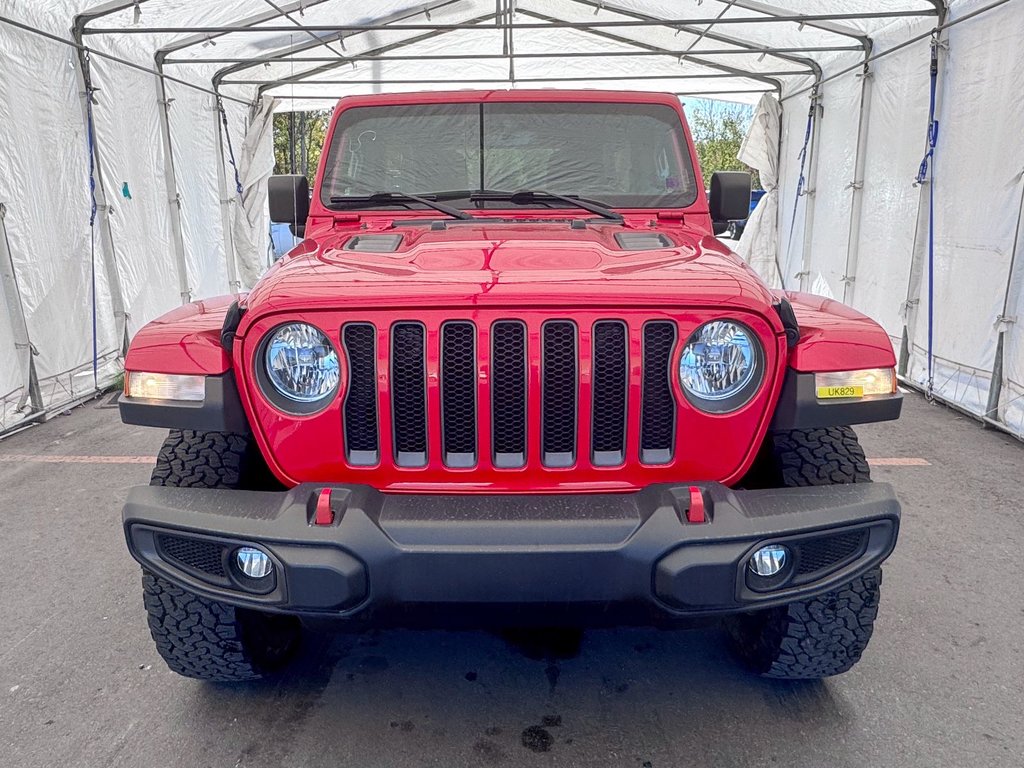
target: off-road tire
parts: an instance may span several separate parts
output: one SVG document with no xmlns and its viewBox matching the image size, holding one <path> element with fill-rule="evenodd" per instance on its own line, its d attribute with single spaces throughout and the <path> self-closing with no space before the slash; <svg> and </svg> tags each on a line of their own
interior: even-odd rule
<svg viewBox="0 0 1024 768">
<path fill-rule="evenodd" d="M 731 617 L 726 623 L 733 650 L 742 662 L 754 672 L 768 677 L 786 679 L 817 679 L 846 672 L 859 661 L 871 637 L 878 609 L 882 574 L 879 567 L 826 594 L 778 607 Z M 779 432 L 768 437 L 754 473 L 761 482 L 779 487 L 795 487 L 870 482 L 870 470 L 855 433 L 849 426 Z"/>
<path fill-rule="evenodd" d="M 171 670 L 184 676 L 212 682 L 234 682 L 256 680 L 283 667 L 290 659 L 297 647 L 298 627 L 294 617 L 265 614 L 237 608 L 193 594 L 143 569 L 144 603 L 147 611 L 149 628 L 159 653 Z"/>
<path fill-rule="evenodd" d="M 273 477 L 251 436 L 234 433 L 208 432 L 185 430 L 171 430 L 160 450 L 149 485 L 160 486 L 260 490 L 280 490 L 281 487 Z"/>
<path fill-rule="evenodd" d="M 150 630 L 158 651 L 170 669 L 184 676 L 210 681 L 225 682 L 254 680 L 284 667 L 297 649 L 300 637 L 299 621 L 293 617 L 269 614 L 238 608 L 197 595 L 143 569 L 144 602 Z M 274 482 L 256 447 L 248 436 L 229 433 L 172 430 L 160 451 L 150 484 L 160 486 L 232 489 L 262 489 L 273 487 Z"/>
</svg>

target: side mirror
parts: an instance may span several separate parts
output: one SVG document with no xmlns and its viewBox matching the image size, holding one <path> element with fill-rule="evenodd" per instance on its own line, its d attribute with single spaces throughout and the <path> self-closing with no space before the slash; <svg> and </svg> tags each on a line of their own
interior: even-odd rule
<svg viewBox="0 0 1024 768">
<path fill-rule="evenodd" d="M 713 222 L 727 222 L 731 220 L 742 220 L 748 218 L 751 194 L 751 177 L 749 173 L 736 171 L 723 171 L 712 174 L 709 201 L 710 214 Z"/>
<path fill-rule="evenodd" d="M 308 181 L 305 176 L 297 175 L 276 175 L 269 178 L 268 187 L 268 195 L 270 218 L 274 223 L 287 223 L 291 225 L 294 234 L 300 235 L 304 229 L 309 210 L 310 199 Z"/>
</svg>

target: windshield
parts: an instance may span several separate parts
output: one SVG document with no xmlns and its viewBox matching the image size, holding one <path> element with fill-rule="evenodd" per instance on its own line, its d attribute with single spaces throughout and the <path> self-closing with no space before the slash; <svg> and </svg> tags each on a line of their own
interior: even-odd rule
<svg viewBox="0 0 1024 768">
<path fill-rule="evenodd" d="M 627 208 L 686 207 L 697 200 L 695 177 L 678 113 L 666 105 L 630 103 L 500 102 L 360 107 L 347 109 L 340 115 L 329 150 L 321 193 L 321 202 L 331 207 L 331 198 L 389 192 L 425 195 L 456 190 L 542 190 L 552 194 L 595 198 L 611 206 Z M 480 207 L 484 202 L 467 197 L 447 201 L 459 208 Z M 544 207 L 570 207 L 567 202 L 555 200 L 543 203 Z"/>
</svg>

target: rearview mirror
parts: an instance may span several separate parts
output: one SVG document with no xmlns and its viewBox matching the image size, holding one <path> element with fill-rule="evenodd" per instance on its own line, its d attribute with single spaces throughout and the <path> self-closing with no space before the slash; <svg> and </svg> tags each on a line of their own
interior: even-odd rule
<svg viewBox="0 0 1024 768">
<path fill-rule="evenodd" d="M 710 214 L 713 222 L 727 222 L 731 220 L 742 220 L 748 218 L 751 194 L 751 176 L 748 172 L 734 171 L 722 171 L 712 174 L 709 199 Z"/>
<path fill-rule="evenodd" d="M 276 175 L 269 178 L 268 187 L 268 195 L 270 218 L 274 223 L 286 223 L 291 224 L 293 233 L 300 234 L 304 229 L 309 210 L 309 190 L 308 181 L 305 176 L 297 175 Z"/>
</svg>

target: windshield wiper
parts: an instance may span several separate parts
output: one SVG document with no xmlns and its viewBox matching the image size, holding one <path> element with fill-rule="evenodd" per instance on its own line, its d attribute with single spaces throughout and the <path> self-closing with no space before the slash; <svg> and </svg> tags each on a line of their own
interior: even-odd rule
<svg viewBox="0 0 1024 768">
<path fill-rule="evenodd" d="M 402 192 L 376 192 L 369 195 L 359 196 L 330 196 L 331 205 L 350 206 L 381 205 L 403 205 L 411 202 L 418 203 L 460 220 L 471 220 L 476 218 L 468 213 L 457 208 L 437 202 L 436 195 L 421 196 Z"/>
<path fill-rule="evenodd" d="M 506 200 L 516 205 L 527 205 L 533 203 L 543 203 L 553 201 L 559 201 L 595 214 L 609 220 L 623 222 L 623 216 L 606 205 L 596 201 L 576 196 L 564 195 L 537 190 L 521 190 L 513 192 L 503 192 L 491 190 L 478 190 L 470 194 L 471 202 L 502 201 Z"/>
</svg>

